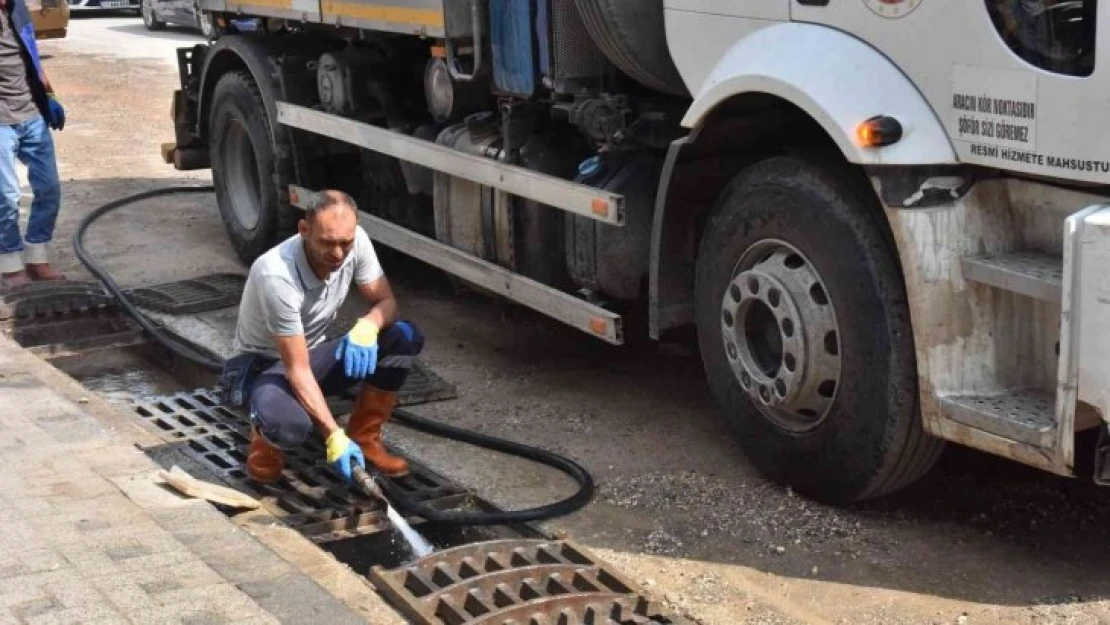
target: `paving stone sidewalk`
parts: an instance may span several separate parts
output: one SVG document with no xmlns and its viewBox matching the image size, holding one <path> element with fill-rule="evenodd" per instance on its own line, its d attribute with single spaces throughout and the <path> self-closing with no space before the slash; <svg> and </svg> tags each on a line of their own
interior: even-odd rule
<svg viewBox="0 0 1110 625">
<path fill-rule="evenodd" d="M 158 466 L 122 436 L 101 424 L 82 404 L 51 388 L 20 347 L 0 336 L 0 625 L 48 625 L 74 623 L 180 623 L 192 625 L 234 623 L 315 623 L 330 625 L 368 622 L 206 502 L 181 498 L 157 482 Z"/>
</svg>

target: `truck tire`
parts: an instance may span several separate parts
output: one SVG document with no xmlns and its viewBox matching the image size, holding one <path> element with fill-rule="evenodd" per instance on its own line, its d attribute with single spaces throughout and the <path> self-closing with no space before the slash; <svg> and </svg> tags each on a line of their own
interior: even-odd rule
<svg viewBox="0 0 1110 625">
<path fill-rule="evenodd" d="M 841 504 L 888 494 L 917 480 L 933 466 L 944 443 L 925 434 L 918 411 L 915 351 L 903 282 L 890 237 L 866 187 L 846 168 L 819 167 L 795 157 L 776 157 L 755 164 L 738 174 L 717 202 L 700 242 L 696 272 L 696 319 L 700 349 L 711 392 L 737 435 L 743 450 L 759 471 L 805 495 L 825 502 Z"/>
<path fill-rule="evenodd" d="M 231 242 L 241 260 L 248 265 L 277 242 L 277 238 L 290 229 L 292 210 L 283 204 L 279 190 L 283 183 L 276 171 L 275 151 L 270 124 L 259 88 L 246 71 L 235 71 L 222 76 L 214 88 L 210 112 L 209 143 L 212 175 L 221 217 Z"/>
<path fill-rule="evenodd" d="M 663 93 L 685 97 L 689 95 L 670 54 L 666 41 L 663 0 L 576 0 L 576 5 L 591 38 L 609 60 L 631 78 L 650 88 Z"/>
</svg>

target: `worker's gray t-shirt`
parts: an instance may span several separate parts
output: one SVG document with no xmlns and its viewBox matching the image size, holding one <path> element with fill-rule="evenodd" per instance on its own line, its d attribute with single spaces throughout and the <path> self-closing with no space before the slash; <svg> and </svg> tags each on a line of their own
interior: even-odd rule
<svg viewBox="0 0 1110 625">
<path fill-rule="evenodd" d="M 341 266 L 323 281 L 318 278 L 309 265 L 301 235 L 295 235 L 262 255 L 253 263 L 244 290 L 240 306 L 235 341 L 236 353 L 253 352 L 273 358 L 280 358 L 274 337 L 304 335 L 309 347 L 313 347 L 326 340 L 326 331 L 334 320 L 349 291 L 352 281 L 359 285 L 369 284 L 382 277 L 384 273 L 370 240 L 363 228 L 358 226 L 354 246 Z"/>
<path fill-rule="evenodd" d="M 40 113 L 34 103 L 27 80 L 26 69 L 17 33 L 13 29 L 11 20 L 6 10 L 0 8 L 0 125 L 14 125 L 34 118 Z"/>
</svg>

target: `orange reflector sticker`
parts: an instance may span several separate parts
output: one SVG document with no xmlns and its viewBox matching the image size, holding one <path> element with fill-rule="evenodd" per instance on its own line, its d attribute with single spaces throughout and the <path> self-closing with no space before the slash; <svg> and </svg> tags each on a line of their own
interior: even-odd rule
<svg viewBox="0 0 1110 625">
<path fill-rule="evenodd" d="M 604 318 L 594 318 L 590 319 L 590 328 L 594 333 L 605 336 L 608 326 Z"/>
<path fill-rule="evenodd" d="M 432 46 L 430 50 L 432 57 L 437 58 L 446 58 L 447 55 L 445 46 L 440 46 Z"/>
<path fill-rule="evenodd" d="M 596 198 L 592 200 L 591 207 L 593 213 L 600 216 L 607 216 L 609 212 L 609 203 L 607 200 L 600 198 Z"/>
</svg>

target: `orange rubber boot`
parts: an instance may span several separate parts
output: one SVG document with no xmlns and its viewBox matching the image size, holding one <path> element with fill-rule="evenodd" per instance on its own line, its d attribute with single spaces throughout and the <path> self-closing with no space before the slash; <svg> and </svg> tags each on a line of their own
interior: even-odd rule
<svg viewBox="0 0 1110 625">
<path fill-rule="evenodd" d="M 391 477 L 400 477 L 408 474 L 409 470 L 407 462 L 402 458 L 389 454 L 382 442 L 382 427 L 390 417 L 397 401 L 396 394 L 364 385 L 359 394 L 351 414 L 347 429 L 348 436 L 360 446 L 367 462 L 371 463 L 382 473 Z"/>
<path fill-rule="evenodd" d="M 247 474 L 254 480 L 261 483 L 271 483 L 278 480 L 284 467 L 284 459 L 281 450 L 269 443 L 260 433 L 256 427 L 252 425 L 250 435 L 250 443 L 247 461 Z"/>
</svg>

